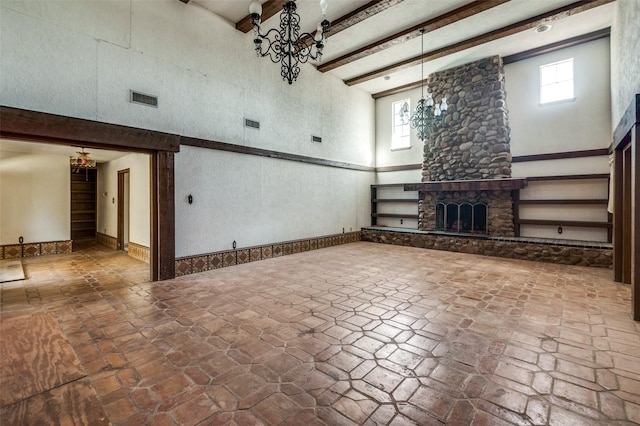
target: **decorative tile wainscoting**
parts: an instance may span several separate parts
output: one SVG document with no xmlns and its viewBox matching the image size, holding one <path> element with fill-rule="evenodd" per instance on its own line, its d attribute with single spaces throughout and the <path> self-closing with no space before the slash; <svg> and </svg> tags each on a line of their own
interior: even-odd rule
<svg viewBox="0 0 640 426">
<path fill-rule="evenodd" d="M 612 268 L 613 262 L 613 253 L 612 244 L 606 243 L 550 239 L 526 237 L 496 237 L 441 233 L 393 228 L 369 227 L 362 229 L 362 241 L 408 246 L 431 249 L 499 257 L 560 264 Z"/>
<path fill-rule="evenodd" d="M 150 262 L 150 248 L 148 247 L 131 242 L 128 242 L 128 255 L 138 260 L 148 263 Z"/>
<path fill-rule="evenodd" d="M 38 242 L 34 243 L 28 243 L 9 245 L 4 245 L 0 246 L 0 253 L 1 259 L 10 259 L 58 254 L 72 253 L 73 244 L 73 240 L 66 240 L 64 241 Z"/>
<path fill-rule="evenodd" d="M 109 248 L 115 250 L 117 250 L 117 238 L 98 232 L 96 234 L 96 242 Z"/>
<path fill-rule="evenodd" d="M 176 276 L 181 276 L 251 262 L 313 250 L 354 242 L 361 240 L 361 231 L 326 236 L 264 245 L 252 247 L 184 257 L 176 259 L 175 264 Z"/>
</svg>

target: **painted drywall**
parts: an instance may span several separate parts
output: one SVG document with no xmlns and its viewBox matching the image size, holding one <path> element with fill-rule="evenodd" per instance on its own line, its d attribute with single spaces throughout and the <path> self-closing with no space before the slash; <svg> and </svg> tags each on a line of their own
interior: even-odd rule
<svg viewBox="0 0 640 426">
<path fill-rule="evenodd" d="M 634 99 L 635 94 L 640 94 L 640 32 L 637 27 L 640 20 L 640 2 L 636 0 L 617 0 L 616 5 L 616 10 L 611 32 L 611 53 L 612 119 L 613 127 L 617 126 L 626 110 Z"/>
<path fill-rule="evenodd" d="M 67 240 L 70 238 L 70 173 L 68 156 L 11 152 L 2 150 L 2 144 L 0 141 L 0 244 L 18 244 L 21 235 L 25 243 Z"/>
<path fill-rule="evenodd" d="M 3 59 L 0 64 L 0 94 L 4 105 L 168 132 L 182 135 L 373 166 L 374 156 L 374 102 L 370 95 L 357 88 L 349 87 L 333 76 L 320 73 L 310 64 L 303 65 L 299 79 L 292 86 L 281 80 L 279 66 L 255 55 L 251 35 L 236 30 L 229 22 L 199 7 L 178 2 L 119 1 L 69 2 L 23 1 L 0 3 Z M 158 96 L 158 109 L 127 102 L 130 89 Z M 244 127 L 244 117 L 261 122 L 260 132 Z M 312 134 L 323 138 L 323 145 L 310 144 Z M 114 6 L 105 16 L 106 5 Z"/>
<path fill-rule="evenodd" d="M 190 171 L 176 176 L 176 253 L 177 257 L 231 249 L 235 240 L 238 248 L 283 241 L 352 231 L 370 224 L 369 186 L 372 182 L 372 173 L 305 164 L 304 163 L 183 146 L 180 153 L 176 155 L 176 168 Z M 188 195 L 192 196 L 192 204 L 188 203 Z"/>
<path fill-rule="evenodd" d="M 599 40 L 505 65 L 505 82 L 511 132 L 511 154 L 515 156 L 605 148 L 611 144 L 609 38 Z M 575 100 L 543 105 L 539 104 L 539 66 L 571 58 L 574 60 L 574 88 Z M 539 174 L 560 174 L 554 165 L 540 164 Z M 601 160 L 608 165 L 608 160 L 605 155 Z"/>
<path fill-rule="evenodd" d="M 129 169 L 129 241 L 150 248 L 150 198 L 150 156 L 145 154 L 129 154 L 116 160 L 98 164 L 97 201 L 97 231 L 110 236 L 117 238 L 118 171 Z"/>
<path fill-rule="evenodd" d="M 254 54 L 252 36 L 236 30 L 232 24 L 198 6 L 177 1 L 152 2 L 137 0 L 127 2 L 113 1 L 96 2 L 1 1 L 0 6 L 0 47 L 4 58 L 0 62 L 0 95 L 3 105 L 155 130 L 192 137 L 374 167 L 374 101 L 369 94 L 332 76 L 318 72 L 312 64 L 303 64 L 299 78 L 292 86 L 281 80 L 279 66 Z M 235 238 L 240 246 L 322 235 L 368 224 L 370 203 L 367 194 L 374 174 L 212 152 L 182 147 L 176 158 L 176 255 L 181 256 L 213 251 L 229 246 Z M 157 109 L 128 102 L 130 89 L 159 97 Z M 116 235 L 114 221 L 106 206 L 99 219 L 98 231 Z M 199 201 L 204 193 L 212 195 L 207 204 L 197 201 L 187 210 L 182 201 L 189 191 Z M 260 130 L 244 127 L 244 118 L 260 121 Z M 131 234 L 131 241 L 148 246 L 148 240 Z M 322 143 L 311 143 L 312 135 L 322 137 Z M 203 171 L 201 179 L 194 179 L 194 171 Z"/>
</svg>

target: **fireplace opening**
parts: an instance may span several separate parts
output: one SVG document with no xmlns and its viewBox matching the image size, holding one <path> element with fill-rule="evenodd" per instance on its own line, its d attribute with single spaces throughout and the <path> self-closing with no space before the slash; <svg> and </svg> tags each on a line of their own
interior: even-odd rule
<svg viewBox="0 0 640 426">
<path fill-rule="evenodd" d="M 436 206 L 436 231 L 443 231 L 456 233 L 487 234 L 487 208 L 486 204 L 473 204 L 465 203 L 461 204 L 449 203 L 438 203 Z"/>
</svg>

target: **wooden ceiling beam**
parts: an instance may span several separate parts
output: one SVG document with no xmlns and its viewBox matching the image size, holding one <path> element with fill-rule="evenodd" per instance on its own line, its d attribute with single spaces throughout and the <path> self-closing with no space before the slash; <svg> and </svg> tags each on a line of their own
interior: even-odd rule
<svg viewBox="0 0 640 426">
<path fill-rule="evenodd" d="M 408 59 L 386 67 L 346 80 L 344 83 L 350 86 L 362 83 L 404 69 L 420 65 L 423 61 L 425 62 L 436 59 L 509 36 L 520 32 L 530 30 L 540 25 L 556 21 L 603 5 L 616 0 L 582 0 L 565 6 L 510 25 L 445 47 L 428 52 L 423 55 Z"/>
<path fill-rule="evenodd" d="M 428 32 L 433 31 L 458 21 L 482 12 L 499 5 L 507 2 L 510 0 L 476 0 L 461 7 L 397 33 L 356 50 L 348 53 L 338 58 L 320 64 L 317 69 L 322 72 L 326 72 L 334 69 L 395 46 L 420 36 L 420 30 L 424 29 Z"/>
<path fill-rule="evenodd" d="M 269 0 L 262 5 L 262 11 L 261 20 L 265 21 L 273 16 L 278 13 L 282 11 L 283 7 L 287 0 Z M 247 33 L 252 30 L 251 16 L 248 14 L 235 24 L 236 29 L 245 33 Z"/>
<path fill-rule="evenodd" d="M 337 19 L 331 23 L 331 30 L 327 36 L 329 37 L 349 28 L 393 6 L 402 2 L 404 0 L 374 0 Z"/>
<path fill-rule="evenodd" d="M 503 64 L 509 64 L 517 61 L 552 52 L 603 38 L 609 37 L 610 33 L 610 27 L 600 30 L 557 42 L 507 56 L 503 57 Z M 423 81 L 418 81 L 410 83 L 380 92 L 371 94 L 373 98 L 376 99 L 399 93 L 416 88 L 428 83 L 428 78 Z"/>
</svg>

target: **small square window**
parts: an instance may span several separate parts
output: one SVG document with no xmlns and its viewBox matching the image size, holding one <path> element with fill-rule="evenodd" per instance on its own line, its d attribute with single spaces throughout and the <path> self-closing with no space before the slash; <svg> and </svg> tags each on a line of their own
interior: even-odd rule
<svg viewBox="0 0 640 426">
<path fill-rule="evenodd" d="M 392 139 L 391 150 L 409 148 L 410 146 L 410 126 L 409 122 L 410 116 L 410 99 L 406 99 L 392 103 Z"/>
<path fill-rule="evenodd" d="M 566 60 L 545 65 L 540 67 L 540 103 L 542 104 L 565 100 L 569 100 L 574 98 L 574 84 L 573 59 Z"/>
</svg>

